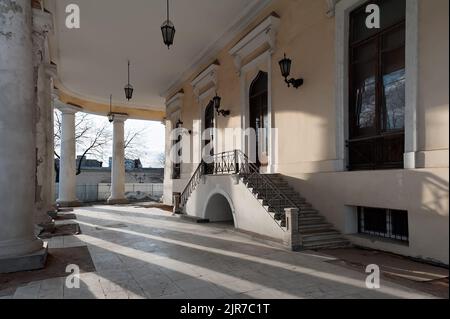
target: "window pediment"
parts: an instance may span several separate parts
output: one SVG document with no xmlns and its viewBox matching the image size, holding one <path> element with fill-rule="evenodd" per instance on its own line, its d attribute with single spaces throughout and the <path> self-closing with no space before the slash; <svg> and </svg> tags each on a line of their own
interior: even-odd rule
<svg viewBox="0 0 450 319">
<path fill-rule="evenodd" d="M 237 69 L 240 71 L 242 67 L 242 61 L 246 60 L 250 56 L 257 50 L 265 45 L 269 47 L 268 51 L 272 52 L 275 50 L 276 44 L 276 37 L 278 29 L 280 22 L 280 17 L 275 13 L 273 13 L 268 17 L 245 36 L 228 52 L 234 59 L 235 64 Z"/>
</svg>

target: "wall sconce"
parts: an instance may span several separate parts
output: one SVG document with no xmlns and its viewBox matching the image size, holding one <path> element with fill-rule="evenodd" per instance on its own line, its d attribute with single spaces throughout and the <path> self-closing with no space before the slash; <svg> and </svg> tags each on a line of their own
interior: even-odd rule
<svg viewBox="0 0 450 319">
<path fill-rule="evenodd" d="M 230 111 L 228 110 L 222 110 L 220 109 L 221 105 L 221 97 L 217 95 L 217 92 L 216 95 L 213 99 L 212 101 L 215 109 L 216 109 L 216 111 L 219 116 L 222 115 L 223 117 L 227 117 L 230 115 Z"/>
<path fill-rule="evenodd" d="M 184 124 L 181 120 L 180 118 L 175 125 L 176 125 L 176 128 L 182 128 L 182 127 Z M 190 130 L 189 130 L 186 132 L 190 135 L 192 135 L 192 131 Z"/>
<path fill-rule="evenodd" d="M 285 53 L 284 57 L 281 61 L 280 59 L 279 63 L 282 75 L 285 79 L 286 84 L 287 82 L 288 87 L 291 87 L 291 85 L 295 88 L 297 89 L 304 84 L 304 80 L 302 78 L 298 79 L 293 79 L 295 78 L 288 79 L 291 70 L 292 60 L 287 58 Z"/>
</svg>

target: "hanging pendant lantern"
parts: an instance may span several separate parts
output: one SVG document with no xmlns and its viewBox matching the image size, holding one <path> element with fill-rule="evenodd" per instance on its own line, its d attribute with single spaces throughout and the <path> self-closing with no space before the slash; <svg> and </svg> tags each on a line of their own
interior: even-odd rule
<svg viewBox="0 0 450 319">
<path fill-rule="evenodd" d="M 108 120 L 111 124 L 114 120 L 114 113 L 112 111 L 112 95 L 110 95 L 110 111 L 107 116 L 108 118 Z"/>
<path fill-rule="evenodd" d="M 161 29 L 164 43 L 170 50 L 170 46 L 173 45 L 176 30 L 175 29 L 174 24 L 170 21 L 169 16 L 169 0 L 167 0 L 167 20 L 162 24 Z"/>
<path fill-rule="evenodd" d="M 125 87 L 124 89 L 125 91 L 125 95 L 127 100 L 130 101 L 132 98 L 134 90 L 133 86 L 130 83 L 130 61 L 128 61 L 128 83 Z"/>
</svg>

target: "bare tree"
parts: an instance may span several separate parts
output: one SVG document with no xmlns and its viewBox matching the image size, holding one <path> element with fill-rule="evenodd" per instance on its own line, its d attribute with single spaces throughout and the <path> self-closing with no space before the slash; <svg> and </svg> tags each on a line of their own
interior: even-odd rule
<svg viewBox="0 0 450 319">
<path fill-rule="evenodd" d="M 81 169 L 83 160 L 89 155 L 99 159 L 103 158 L 104 154 L 104 148 L 109 142 L 111 138 L 110 130 L 108 132 L 108 124 L 105 125 L 92 134 L 88 137 L 84 137 L 80 138 L 80 142 L 83 146 L 84 152 L 79 160 L 76 175 L 81 175 Z"/>
<path fill-rule="evenodd" d="M 145 128 L 138 131 L 132 130 L 128 130 L 125 137 L 125 157 L 128 158 L 133 159 L 137 159 L 143 156 L 143 146 L 145 143 L 142 139 L 143 134 L 147 129 Z"/>
<path fill-rule="evenodd" d="M 98 160 L 104 160 L 106 148 L 110 145 L 112 138 L 111 128 L 105 118 L 105 123 L 101 126 L 97 125 L 91 115 L 86 113 L 77 113 L 75 120 L 75 136 L 77 151 L 82 153 L 78 163 L 76 174 L 81 174 L 82 163 L 88 155 Z M 134 159 L 140 158 L 145 153 L 143 152 L 145 143 L 142 139 L 142 135 L 147 129 L 143 129 L 138 131 L 132 129 L 127 131 L 124 144 L 126 157 Z M 55 110 L 55 157 L 60 158 L 58 151 L 61 145 L 62 127 L 62 117 L 60 112 Z"/>
<path fill-rule="evenodd" d="M 107 122 L 101 127 L 96 126 L 91 116 L 86 113 L 80 113 L 76 115 L 75 122 L 75 138 L 77 149 L 81 150 L 83 153 L 79 160 L 76 173 L 77 175 L 81 174 L 81 166 L 83 161 L 87 155 L 90 155 L 97 159 L 103 159 L 105 148 L 111 139 L 111 135 Z M 60 112 L 55 110 L 54 116 L 55 128 L 54 134 L 55 146 L 55 157 L 60 158 L 58 151 L 61 145 L 62 129 L 62 117 Z M 56 163 L 54 168 L 57 170 Z"/>
</svg>

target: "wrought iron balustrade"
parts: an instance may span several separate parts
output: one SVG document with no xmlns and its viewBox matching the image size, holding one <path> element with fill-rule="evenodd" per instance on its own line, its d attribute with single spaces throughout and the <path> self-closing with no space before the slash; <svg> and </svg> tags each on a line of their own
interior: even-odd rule
<svg viewBox="0 0 450 319">
<path fill-rule="evenodd" d="M 251 162 L 247 156 L 238 150 L 220 153 L 213 155 L 210 159 L 212 163 L 202 162 L 198 167 L 181 195 L 180 206 L 184 207 L 204 175 L 238 175 L 246 183 L 247 187 L 253 189 L 252 194 L 259 199 L 263 200 L 263 205 L 268 212 L 274 214 L 274 218 L 282 226 L 284 226 L 285 220 L 285 208 L 297 207 L 278 187 L 268 176 L 261 174 L 256 164 Z"/>
</svg>

